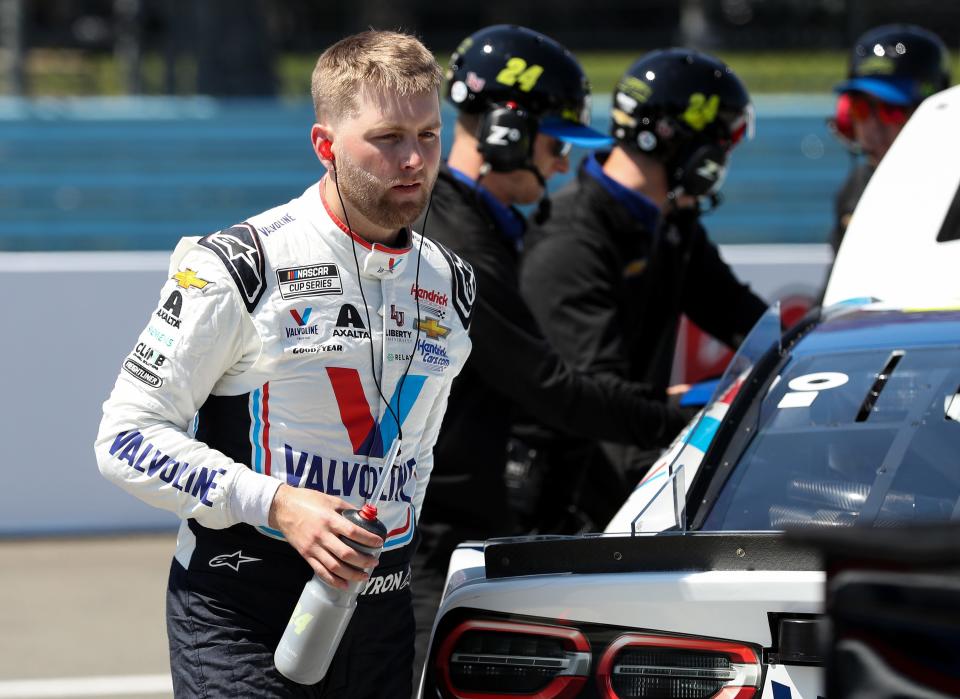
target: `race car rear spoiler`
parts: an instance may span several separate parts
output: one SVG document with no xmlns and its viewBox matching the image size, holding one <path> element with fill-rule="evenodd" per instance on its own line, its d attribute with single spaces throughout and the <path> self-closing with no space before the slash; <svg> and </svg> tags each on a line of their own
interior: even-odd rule
<svg viewBox="0 0 960 699">
<path fill-rule="evenodd" d="M 760 570 L 775 571 L 823 571 L 822 556 L 813 548 L 785 539 L 782 532 L 720 533 L 663 532 L 651 535 L 625 536 L 532 537 L 488 540 L 484 549 L 486 578 L 491 579 L 528 575 L 575 573 L 583 574 L 684 571 L 697 572 L 717 570 L 742 571 Z"/>
</svg>

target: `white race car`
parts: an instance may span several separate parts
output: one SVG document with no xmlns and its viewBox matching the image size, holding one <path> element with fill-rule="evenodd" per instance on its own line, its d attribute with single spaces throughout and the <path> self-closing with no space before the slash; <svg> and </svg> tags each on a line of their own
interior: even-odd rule
<svg viewBox="0 0 960 699">
<path fill-rule="evenodd" d="M 960 87 L 929 98 L 911 119 L 870 183 L 852 220 L 824 300 L 831 304 L 782 335 L 778 308 L 771 308 L 744 342 L 704 410 L 655 464 L 602 534 L 494 540 L 461 546 L 452 557 L 447 588 L 435 625 L 420 694 L 433 698 L 555 697 L 812 698 L 823 696 L 823 669 L 819 639 L 825 577 L 817 554 L 784 541 L 781 531 L 795 527 L 892 527 L 905 523 L 947 521 L 960 517 L 960 289 L 955 282 L 960 255 L 960 160 Z"/>
</svg>

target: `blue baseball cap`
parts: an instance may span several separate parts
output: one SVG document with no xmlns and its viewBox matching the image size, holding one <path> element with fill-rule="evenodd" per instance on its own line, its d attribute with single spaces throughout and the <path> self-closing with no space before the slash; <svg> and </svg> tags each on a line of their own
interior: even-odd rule
<svg viewBox="0 0 960 699">
<path fill-rule="evenodd" d="M 541 120 L 539 127 L 540 132 L 576 146 L 591 149 L 598 149 L 611 146 L 613 142 L 612 138 L 584 124 L 575 122 L 558 116 L 547 116 Z"/>
<path fill-rule="evenodd" d="M 836 93 L 861 92 L 869 95 L 884 103 L 900 106 L 910 106 L 915 104 L 923 98 L 918 95 L 918 81 L 908 78 L 880 77 L 875 76 L 871 77 L 858 77 L 849 79 L 833 87 Z"/>
<path fill-rule="evenodd" d="M 894 24 L 879 26 L 867 31 L 857 39 L 850 56 L 848 79 L 835 87 L 835 91 L 841 93 L 856 91 L 864 93 L 888 104 L 908 107 L 917 105 L 932 94 L 948 87 L 950 83 L 949 67 L 950 59 L 948 50 L 941 39 L 935 34 L 915 25 Z"/>
</svg>

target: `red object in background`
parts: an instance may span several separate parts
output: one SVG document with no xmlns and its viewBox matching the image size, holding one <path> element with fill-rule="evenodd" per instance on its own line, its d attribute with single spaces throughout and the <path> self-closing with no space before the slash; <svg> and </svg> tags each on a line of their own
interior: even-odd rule
<svg viewBox="0 0 960 699">
<path fill-rule="evenodd" d="M 849 140 L 854 140 L 853 126 L 851 115 L 851 99 L 849 93 L 843 93 L 838 97 L 835 114 L 833 120 L 833 126 L 841 136 Z"/>
<path fill-rule="evenodd" d="M 720 376 L 734 354 L 726 346 L 701 329 L 684 315 L 681 320 L 674 362 L 672 384 L 691 383 Z M 814 304 L 814 299 L 806 296 L 797 295 L 780 298 L 781 312 L 785 329 L 790 327 L 800 320 Z"/>
</svg>

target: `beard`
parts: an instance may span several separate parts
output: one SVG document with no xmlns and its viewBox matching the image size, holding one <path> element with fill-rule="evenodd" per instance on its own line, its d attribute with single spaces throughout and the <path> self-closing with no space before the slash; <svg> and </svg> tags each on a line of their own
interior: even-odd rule
<svg viewBox="0 0 960 699">
<path fill-rule="evenodd" d="M 419 217 L 425 208 L 437 176 L 437 171 L 422 184 L 417 198 L 400 201 L 391 201 L 391 188 L 398 185 L 407 184 L 411 182 L 400 177 L 384 181 L 358 166 L 343 154 L 338 154 L 337 166 L 335 176 L 342 196 L 362 215 L 372 223 L 382 228 L 393 230 L 407 227 Z"/>
</svg>

